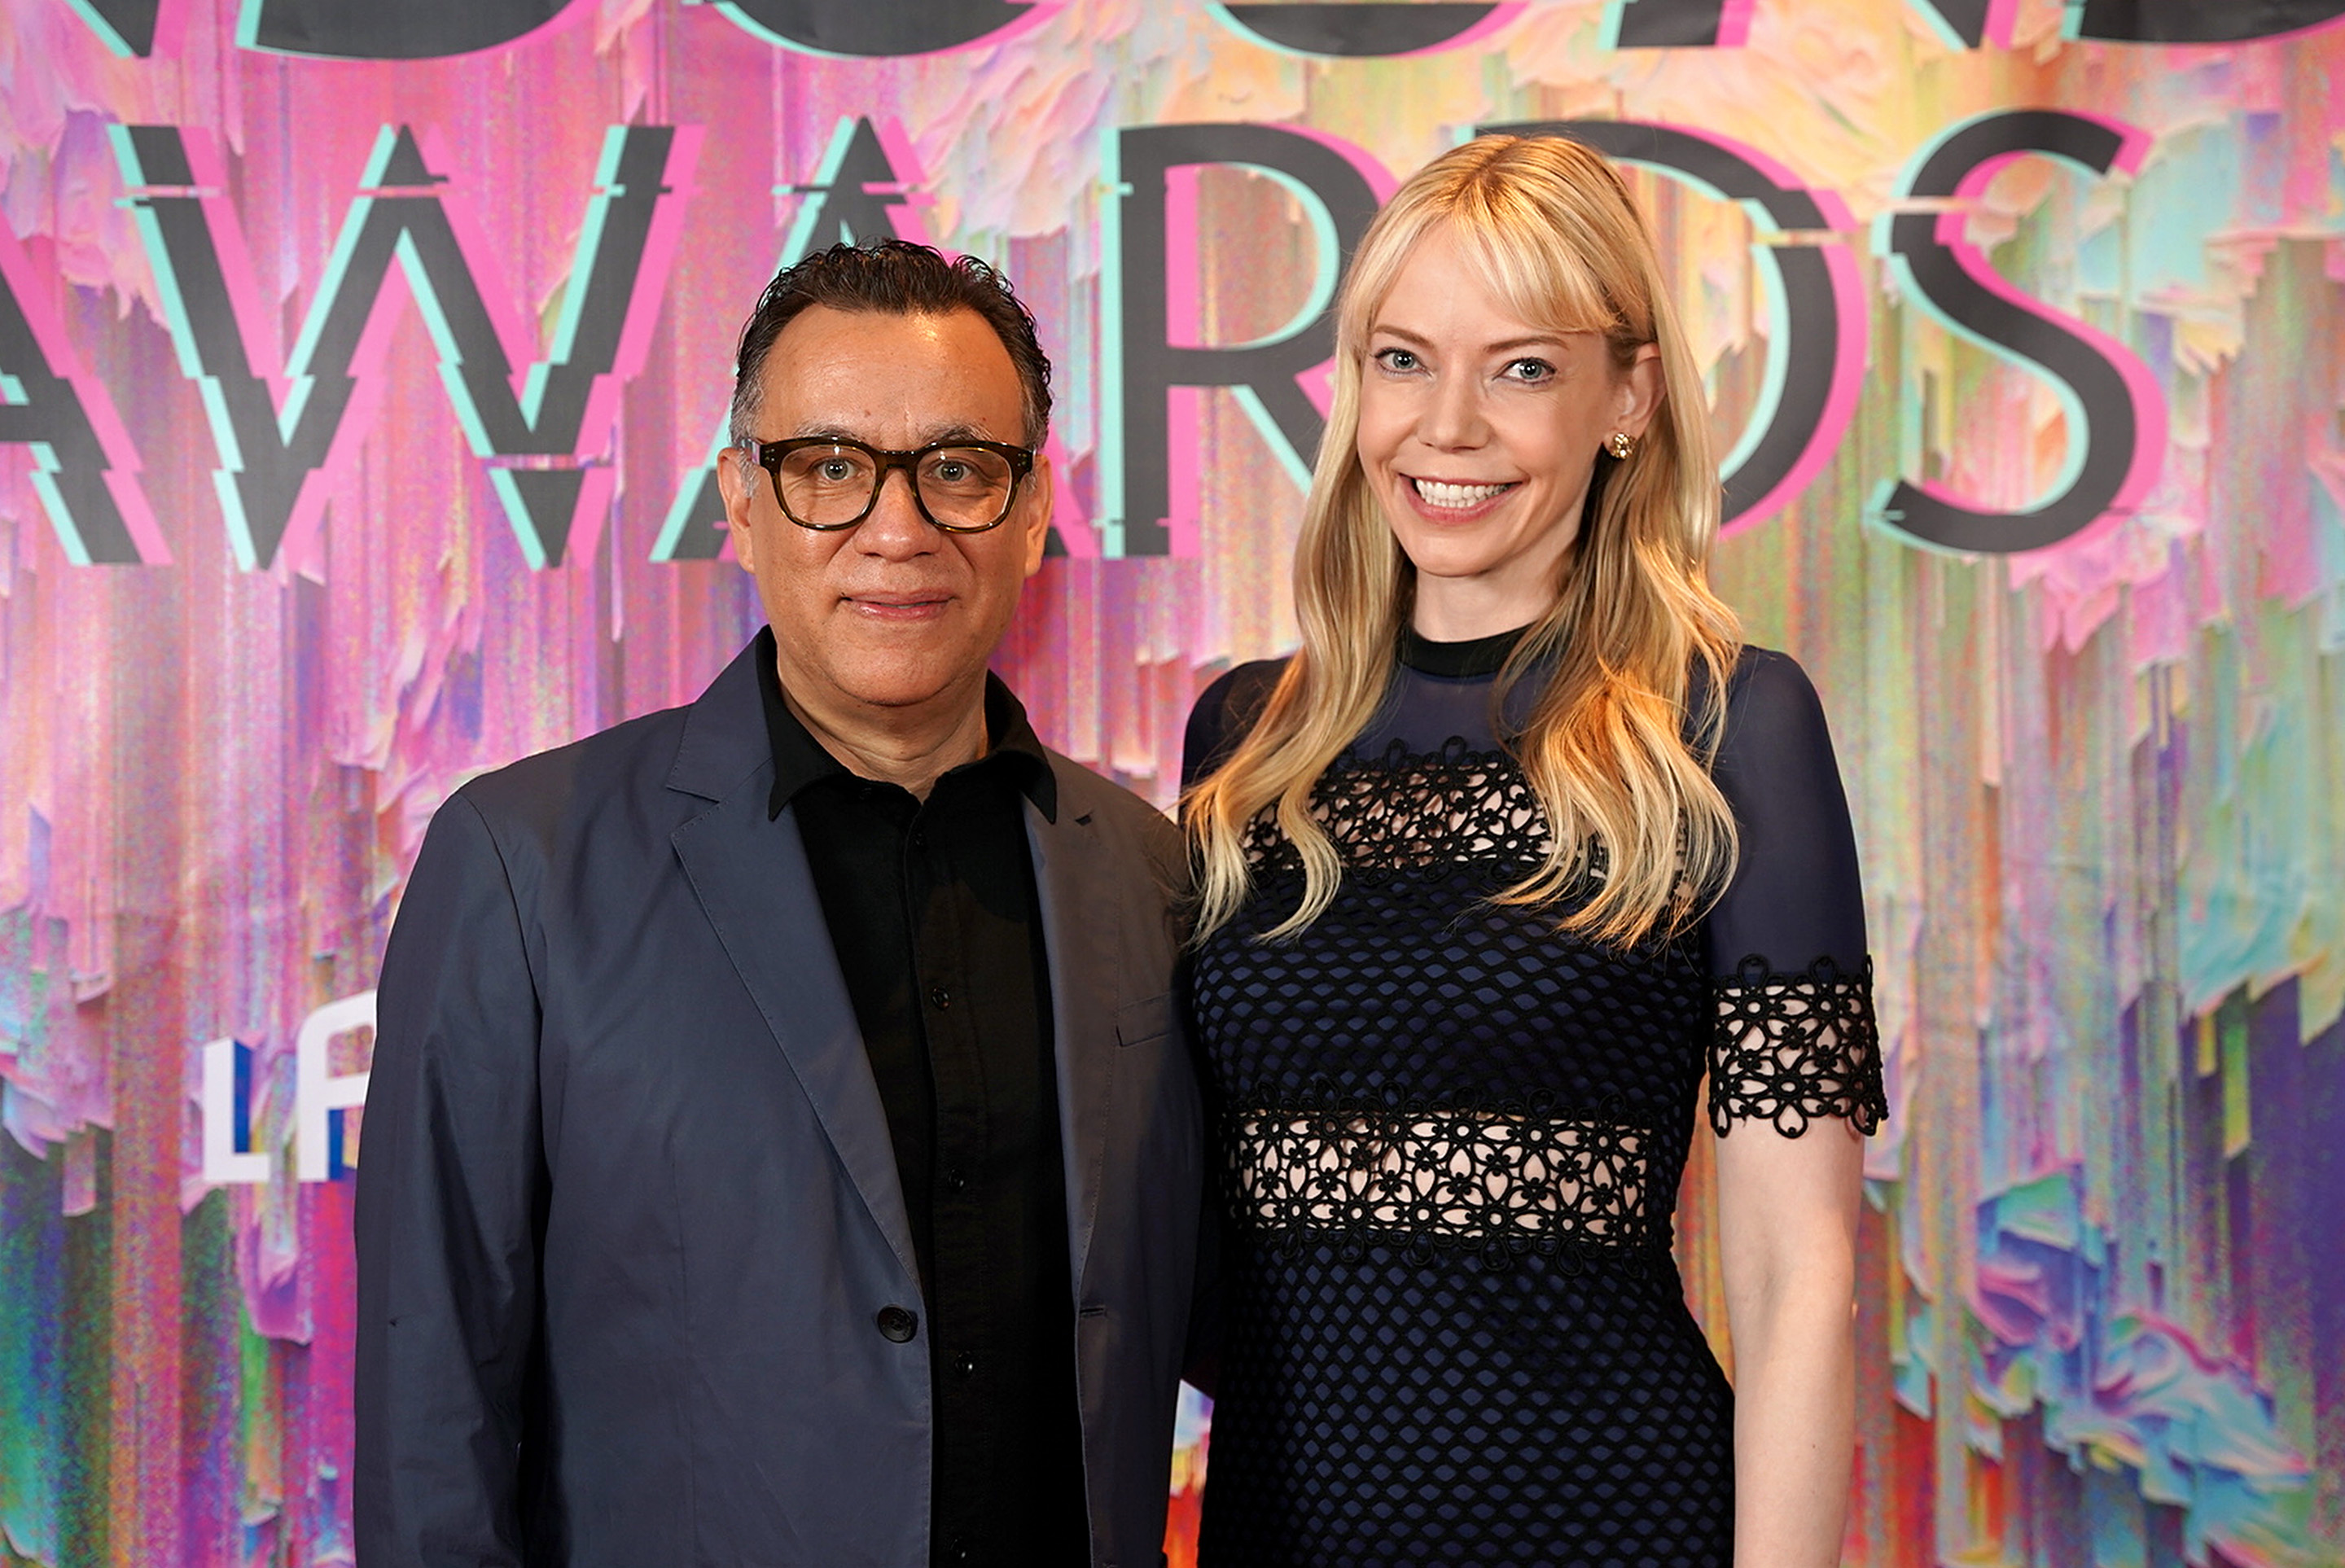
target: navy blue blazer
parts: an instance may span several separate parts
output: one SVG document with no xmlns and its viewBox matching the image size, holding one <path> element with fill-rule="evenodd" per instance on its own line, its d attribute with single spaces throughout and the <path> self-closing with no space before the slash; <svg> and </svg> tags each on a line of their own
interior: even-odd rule
<svg viewBox="0 0 2345 1568">
<path fill-rule="evenodd" d="M 790 812 L 767 820 L 773 763 L 751 657 L 745 652 L 689 707 L 653 714 L 468 783 L 433 817 L 386 951 L 358 1182 L 356 1547 L 360 1568 L 421 1564 L 927 1566 L 931 1351 L 888 1125 Z M 1057 820 L 1026 807 L 1050 966 L 1076 1321 L 1074 1345 L 1094 1564 L 1159 1563 L 1178 1378 L 1189 1320 L 1204 1179 L 1200 1098 L 1172 991 L 1181 933 L 1170 910 L 1185 872 L 1177 831 L 1140 799 L 1056 754 Z"/>
</svg>

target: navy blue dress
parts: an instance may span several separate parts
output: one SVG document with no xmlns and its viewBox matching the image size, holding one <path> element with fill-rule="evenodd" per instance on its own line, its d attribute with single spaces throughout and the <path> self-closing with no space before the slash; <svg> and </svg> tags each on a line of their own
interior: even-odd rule
<svg viewBox="0 0 2345 1568">
<path fill-rule="evenodd" d="M 1223 1344 L 1201 1542 L 1205 1568 L 1327 1568 L 1497 1563 L 1730 1565 L 1732 1551 L 1731 1391 L 1687 1308 L 1670 1250 L 1671 1217 L 1705 1071 L 1717 1130 L 1794 1138 L 1817 1118 L 1845 1118 L 1869 1132 L 1884 1114 L 1857 867 L 1846 806 L 1819 702 L 1796 663 L 1747 649 L 1730 680 L 1727 730 L 1713 772 L 1741 828 L 1739 868 L 1723 896 L 1695 929 L 1623 950 L 1557 932 L 1555 913 L 1490 903 L 1542 859 L 1547 828 L 1533 792 L 1494 733 L 1493 682 L 1514 636 L 1439 645 L 1406 635 L 1380 716 L 1319 781 L 1315 805 L 1345 858 L 1334 905 L 1291 941 L 1256 940 L 1298 905 L 1303 875 L 1294 848 L 1265 821 L 1249 830 L 1252 899 L 1199 950 L 1193 981 L 1198 1029 L 1219 1111 L 1227 1236 Z M 1267 662 L 1233 670 L 1202 696 L 1188 727 L 1188 773 L 1200 777 L 1235 746 L 1279 673 Z"/>
</svg>

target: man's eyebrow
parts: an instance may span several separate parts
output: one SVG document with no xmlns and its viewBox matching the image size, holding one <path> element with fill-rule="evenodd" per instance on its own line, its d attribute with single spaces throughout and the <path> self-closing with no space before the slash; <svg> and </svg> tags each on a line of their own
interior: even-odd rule
<svg viewBox="0 0 2345 1568">
<path fill-rule="evenodd" d="M 962 421 L 929 427 L 916 443 L 916 447 L 945 442 L 997 440 L 1000 439 L 990 435 L 979 427 Z M 827 422 L 801 426 L 797 439 L 838 440 L 852 440 L 877 447 L 884 444 L 845 425 Z"/>
<path fill-rule="evenodd" d="M 1001 439 L 989 434 L 979 427 L 964 422 L 959 422 L 949 425 L 929 428 L 922 444 L 930 444 L 940 441 L 969 441 L 996 440 Z"/>
</svg>

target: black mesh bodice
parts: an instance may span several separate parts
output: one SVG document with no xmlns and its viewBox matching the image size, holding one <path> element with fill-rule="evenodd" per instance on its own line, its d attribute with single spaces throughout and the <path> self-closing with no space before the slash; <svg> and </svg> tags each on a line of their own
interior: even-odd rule
<svg viewBox="0 0 2345 1568">
<path fill-rule="evenodd" d="M 1228 1237 L 1223 1335 L 1201 1549 L 1206 1567 L 1517 1563 L 1728 1564 L 1731 1556 L 1731 1394 L 1685 1303 L 1670 1250 L 1671 1213 L 1706 1070 L 1720 1130 L 1758 1120 L 1760 1135 L 1797 1135 L 1820 1116 L 1875 1124 L 1883 1108 L 1853 848 L 1821 712 L 1797 666 L 1775 654 L 1746 654 L 1729 693 L 1729 733 L 1715 770 L 1744 833 L 1741 870 L 1701 927 L 1623 952 L 1558 933 L 1555 912 L 1492 903 L 1543 855 L 1545 814 L 1493 732 L 1491 677 L 1505 643 L 1443 647 L 1410 642 L 1378 723 L 1322 776 L 1314 803 L 1345 865 L 1335 903 L 1296 937 L 1258 940 L 1297 905 L 1303 879 L 1296 851 L 1266 820 L 1252 829 L 1253 897 L 1199 952 L 1194 979 L 1198 1029 L 1221 1109 Z M 1274 664 L 1234 671 L 1202 699 L 1189 735 L 1193 768 L 1225 755 L 1277 673 Z M 1798 878 L 1796 895 L 1753 885 L 1773 868 Z M 1816 842 L 1755 844 L 1805 830 Z"/>
</svg>

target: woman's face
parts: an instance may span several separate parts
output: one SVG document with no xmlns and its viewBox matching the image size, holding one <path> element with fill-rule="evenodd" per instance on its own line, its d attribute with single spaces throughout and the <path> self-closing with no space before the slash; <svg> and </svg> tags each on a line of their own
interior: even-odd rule
<svg viewBox="0 0 2345 1568">
<path fill-rule="evenodd" d="M 1480 283 L 1443 226 L 1419 239 L 1370 323 L 1362 384 L 1356 453 L 1401 548 L 1416 569 L 1415 629 L 1436 641 L 1486 636 L 1529 623 L 1549 610 L 1558 592 L 1560 562 L 1575 537 L 1599 447 L 1617 430 L 1641 439 L 1660 400 L 1659 350 L 1648 344 L 1627 373 L 1615 370 L 1605 340 L 1596 333 L 1556 333 L 1518 319 Z"/>
</svg>

